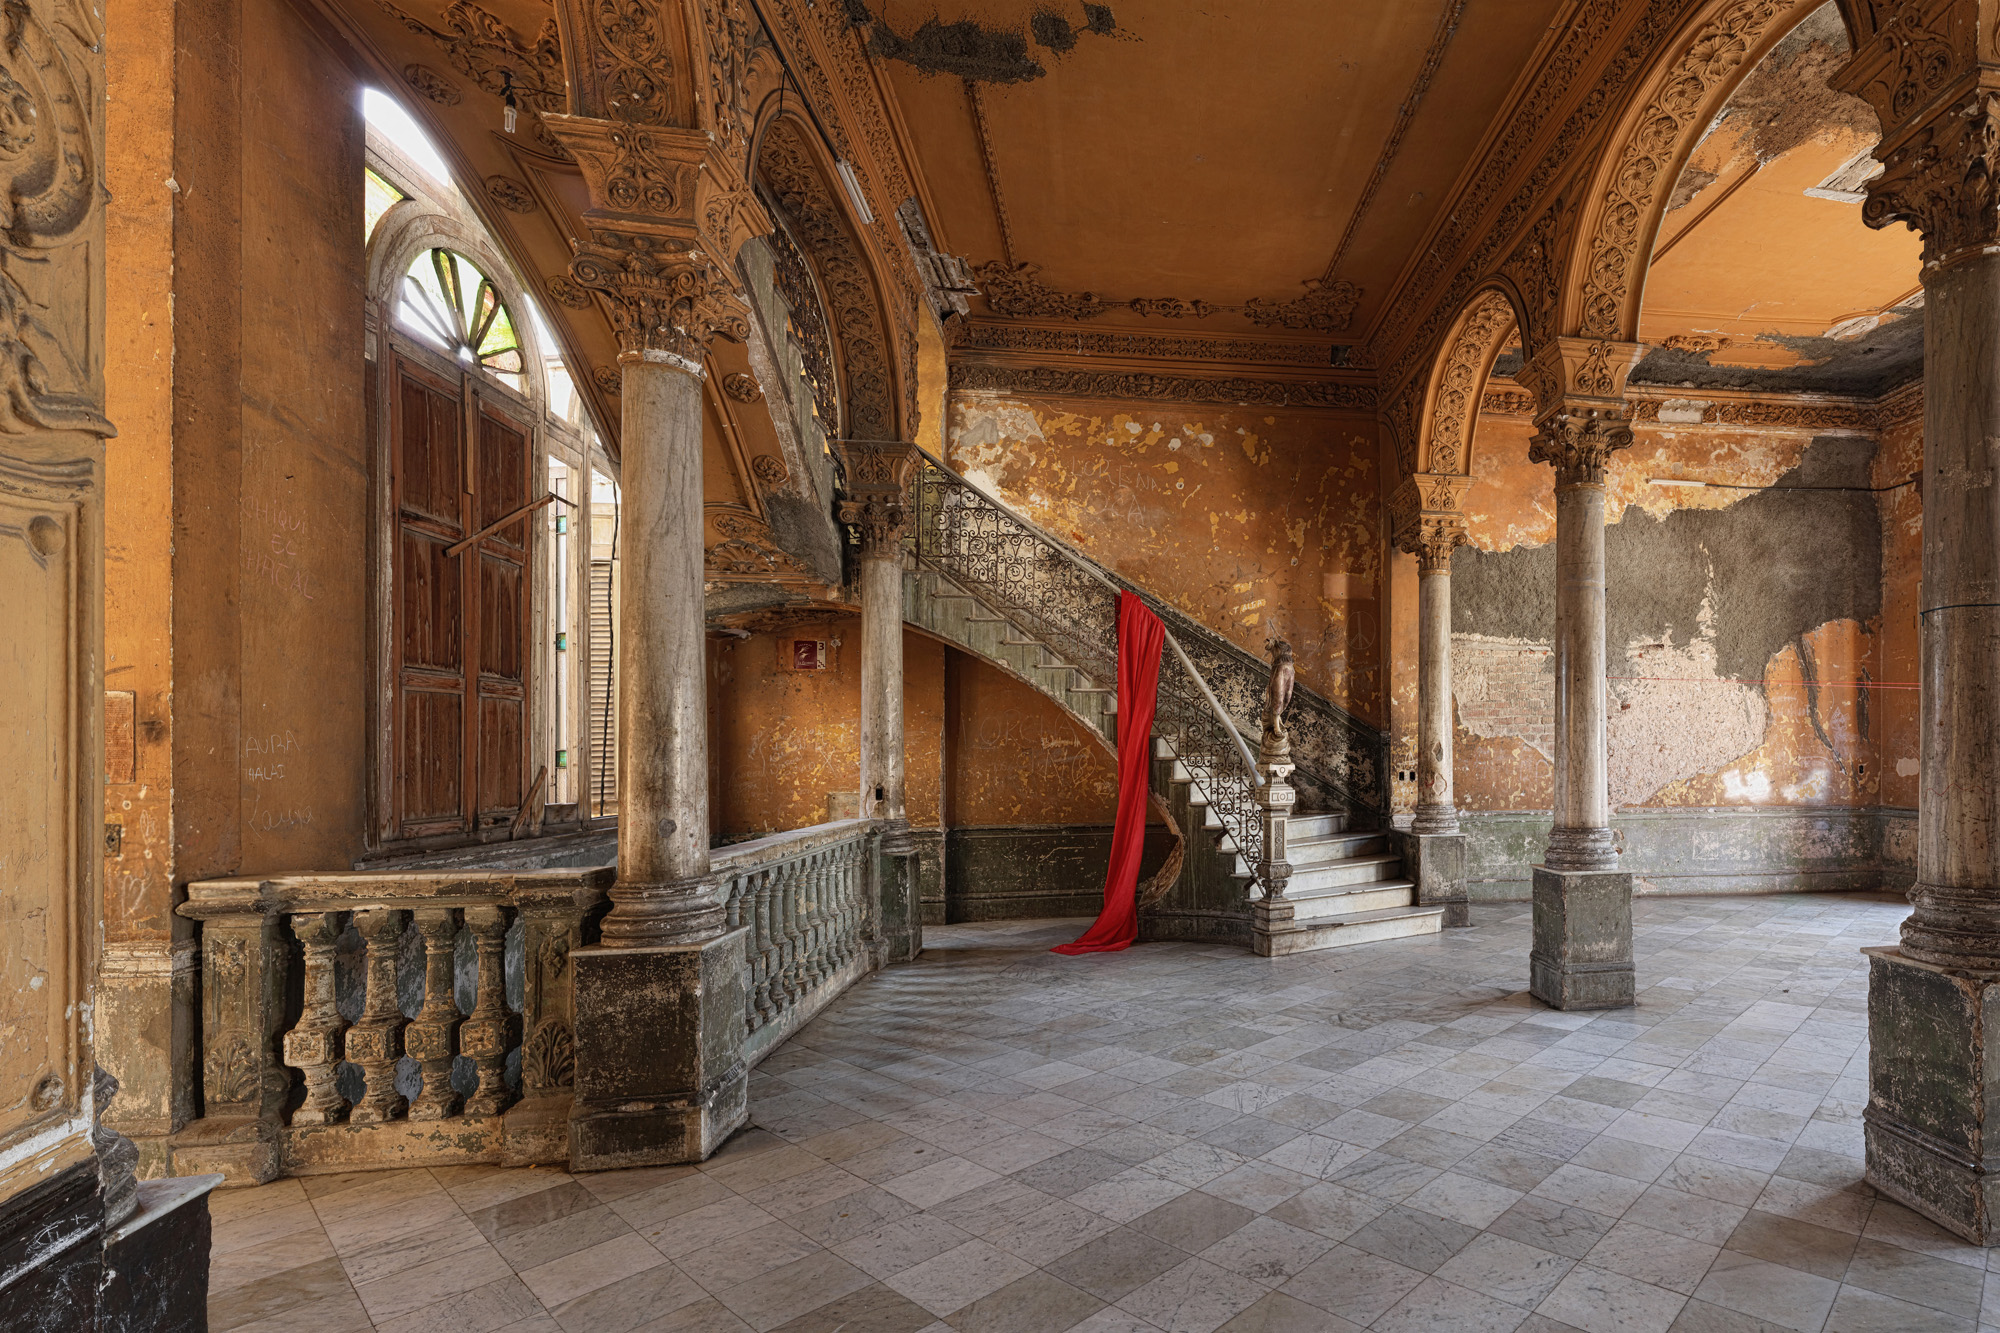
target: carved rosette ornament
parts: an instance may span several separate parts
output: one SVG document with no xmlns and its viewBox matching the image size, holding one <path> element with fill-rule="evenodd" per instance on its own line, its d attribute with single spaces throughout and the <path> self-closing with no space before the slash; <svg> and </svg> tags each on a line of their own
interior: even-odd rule
<svg viewBox="0 0 2000 1333">
<path fill-rule="evenodd" d="M 1633 440 L 1623 398 L 1627 376 L 1645 350 L 1642 344 L 1569 337 L 1551 338 L 1523 368 L 1520 379 L 1537 400 L 1536 432 L 1530 442 L 1529 459 L 1555 467 L 1558 486 L 1603 484 L 1610 454 L 1629 447 Z"/>
<path fill-rule="evenodd" d="M 898 556 L 911 516 L 910 488 L 920 457 L 915 445 L 895 442 L 877 443 L 848 441 L 835 444 L 845 471 L 843 492 L 839 500 L 839 520 L 859 530 L 862 559 Z"/>
</svg>

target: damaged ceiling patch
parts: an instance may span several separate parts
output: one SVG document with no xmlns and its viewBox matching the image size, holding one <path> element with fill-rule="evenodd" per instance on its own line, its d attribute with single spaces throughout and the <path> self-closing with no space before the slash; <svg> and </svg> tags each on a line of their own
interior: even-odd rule
<svg viewBox="0 0 2000 1333">
<path fill-rule="evenodd" d="M 848 0 L 850 12 L 860 21 L 873 22 L 869 45 L 873 54 L 905 63 L 926 73 L 949 75 L 972 81 L 999 84 L 1026 82 L 1046 75 L 1047 69 L 1031 48 L 1062 55 L 1074 49 L 1084 35 L 1110 36 L 1118 29 L 1109 5 L 1085 3 L 1073 10 L 1048 4 L 1030 15 L 1024 30 L 984 26 L 971 18 L 947 22 L 934 14 L 907 36 L 896 32 L 886 20 L 872 19 L 863 0 Z"/>
</svg>

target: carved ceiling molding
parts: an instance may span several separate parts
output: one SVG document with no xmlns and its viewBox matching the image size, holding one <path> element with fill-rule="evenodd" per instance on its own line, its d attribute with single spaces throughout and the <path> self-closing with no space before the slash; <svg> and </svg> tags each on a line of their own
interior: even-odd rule
<svg viewBox="0 0 2000 1333">
<path fill-rule="evenodd" d="M 818 272 L 820 288 L 834 323 L 846 421 L 838 428 L 859 439 L 899 439 L 891 342 L 869 264 L 843 220 L 830 185 L 790 119 L 778 119 L 765 127 L 758 165 L 759 173 L 790 219 L 793 232 Z"/>
<path fill-rule="evenodd" d="M 1264 407 L 1297 407 L 1374 412 L 1378 402 L 1373 385 L 1316 381 L 1281 381 L 1235 377 L 1217 378 L 1140 372 L 956 363 L 950 369 L 951 390 L 1016 395 L 1148 401 L 1165 401 Z"/>
<path fill-rule="evenodd" d="M 1236 305 L 1175 297 L 1103 298 L 1091 292 L 1065 292 L 1041 280 L 1041 265 L 997 259 L 977 266 L 973 271 L 990 309 L 1003 317 L 1087 320 L 1121 308 L 1147 318 L 1196 319 L 1233 312 L 1261 326 L 1330 334 L 1347 330 L 1362 290 L 1348 281 L 1305 280 L 1303 295 L 1284 303 L 1257 297 Z"/>
<path fill-rule="evenodd" d="M 1452 333 L 1434 378 L 1422 431 L 1420 467 L 1428 474 L 1454 474 L 1469 470 L 1472 436 L 1482 390 L 1492 365 L 1516 322 L 1515 310 L 1504 292 L 1491 288 L 1474 301 Z"/>
<path fill-rule="evenodd" d="M 388 0 L 378 0 L 381 9 L 412 33 L 434 42 L 454 69 L 493 97 L 500 98 L 509 86 L 521 108 L 533 112 L 566 112 L 568 106 L 557 21 L 549 17 L 532 42 L 524 39 L 495 15 L 470 0 L 454 0 L 441 11 L 442 28 L 433 26 Z M 447 106 L 458 103 L 458 89 L 418 64 L 405 68 L 405 78 L 422 94 Z M 440 99 L 448 89 L 450 101 Z"/>
<path fill-rule="evenodd" d="M 1636 116 L 1629 118 L 1630 134 L 1605 162 L 1606 176 L 1589 222 L 1589 246 L 1581 261 L 1577 307 L 1568 317 L 1577 333 L 1591 338 L 1624 339 L 1635 336 L 1644 265 L 1651 260 L 1653 237 L 1683 149 L 1713 121 L 1713 101 L 1762 46 L 1780 19 L 1798 9 L 1797 0 L 1735 0 L 1698 27 L 1672 59 L 1660 63 L 1653 81 L 1654 91 Z"/>
<path fill-rule="evenodd" d="M 767 17 L 773 13 L 794 73 L 799 75 L 842 157 L 857 162 L 859 186 L 872 217 L 873 252 L 884 259 L 895 297 L 892 313 L 899 362 L 908 372 L 903 378 L 903 418 L 914 431 L 919 412 L 916 396 L 917 319 L 924 288 L 900 229 L 896 205 L 918 194 L 905 166 L 900 145 L 886 115 L 874 65 L 863 46 L 865 28 L 854 23 L 846 6 L 815 0 L 772 0 L 763 7 Z M 850 123 L 858 134 L 863 152 L 857 153 L 847 128 Z"/>
<path fill-rule="evenodd" d="M 1319 341 L 1307 342 L 1228 338 L 1178 334 L 1134 334 L 1072 328 L 1054 329 L 973 319 L 964 330 L 959 348 L 965 351 L 1018 352 L 1096 357 L 1140 358 L 1185 361 L 1233 361 L 1316 368 L 1354 364 L 1346 359 L 1347 346 Z"/>
<path fill-rule="evenodd" d="M 1401 380 L 1432 355 L 1466 299 L 1498 269 L 1498 262 L 1548 204 L 1549 196 L 1574 170 L 1580 154 L 1605 117 L 1625 105 L 1626 88 L 1652 64 L 1656 53 L 1699 0 L 1585 0 L 1541 66 L 1543 74 L 1501 118 L 1507 128 L 1443 211 L 1442 224 L 1427 242 L 1409 278 L 1397 288 L 1367 341 L 1372 355 L 1389 370 L 1388 379 Z M 1620 24 L 1626 33 L 1607 62 L 1596 59 Z M 1598 71 L 1587 93 L 1576 95 L 1577 84 L 1592 70 Z M 1565 106 L 1570 108 L 1552 134 L 1548 128 Z M 1531 150 L 1541 145 L 1540 155 L 1523 171 Z"/>
</svg>

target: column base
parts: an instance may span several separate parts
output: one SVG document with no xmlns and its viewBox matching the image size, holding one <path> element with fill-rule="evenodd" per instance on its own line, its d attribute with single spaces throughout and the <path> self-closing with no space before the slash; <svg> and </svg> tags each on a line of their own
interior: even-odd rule
<svg viewBox="0 0 2000 1333">
<path fill-rule="evenodd" d="M 1443 928 L 1461 928 L 1471 926 L 1466 873 L 1469 839 L 1461 833 L 1426 833 L 1420 823 L 1415 829 L 1395 835 L 1400 843 L 1406 876 L 1416 884 L 1416 903 L 1427 906 L 1436 905 L 1444 907 Z"/>
<path fill-rule="evenodd" d="M 1533 868 L 1533 942 L 1531 954 L 1530 994 L 1558 1010 L 1581 1010 L 1625 1007 L 1634 1003 L 1635 983 L 1632 950 L 1632 875 L 1617 871 L 1577 871 L 1537 866 Z"/>
<path fill-rule="evenodd" d="M 1557 827 L 1552 828 L 1545 857 L 1547 868 L 1561 871 L 1602 871 L 1615 870 L 1618 864 L 1618 852 L 1613 831 L 1607 827 Z"/>
<path fill-rule="evenodd" d="M 1867 1184 L 1977 1246 L 2000 1245 L 2000 1074 L 1993 1066 L 2000 1051 L 2000 1028 L 2000 974 L 1961 972 L 1911 958 L 1895 947 L 1862 949 L 1869 958 L 1870 1095 L 1864 1118 Z"/>
<path fill-rule="evenodd" d="M 570 1169 L 599 1170 L 703 1161 L 747 1118 L 747 1070 L 741 1053 L 747 1034 L 744 1000 L 747 930 L 738 930 L 696 943 L 646 948 L 583 948 L 570 951 L 575 1017 L 575 1092 L 569 1125 Z"/>
</svg>

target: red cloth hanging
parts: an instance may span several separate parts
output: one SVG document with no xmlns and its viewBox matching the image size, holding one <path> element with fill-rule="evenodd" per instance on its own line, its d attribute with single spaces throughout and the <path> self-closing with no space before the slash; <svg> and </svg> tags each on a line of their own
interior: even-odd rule
<svg viewBox="0 0 2000 1333">
<path fill-rule="evenodd" d="M 1083 936 L 1072 943 L 1054 947 L 1053 952 L 1069 954 L 1123 950 L 1137 939 L 1136 888 L 1143 852 L 1150 791 L 1151 734 L 1156 711 L 1158 682 L 1165 632 L 1163 622 L 1132 592 L 1119 592 L 1116 714 L 1119 797 L 1101 914 Z"/>
</svg>

